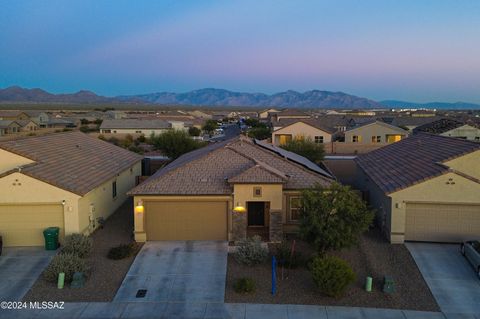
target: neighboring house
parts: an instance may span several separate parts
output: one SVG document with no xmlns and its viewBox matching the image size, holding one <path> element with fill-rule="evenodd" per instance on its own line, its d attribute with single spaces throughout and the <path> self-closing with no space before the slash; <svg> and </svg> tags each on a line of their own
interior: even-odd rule
<svg viewBox="0 0 480 319">
<path fill-rule="evenodd" d="M 357 172 L 356 187 L 363 191 L 369 202 L 376 209 L 377 219 L 388 239 L 393 243 L 409 241 L 458 242 L 463 240 L 480 238 L 480 144 L 474 142 L 424 133 L 420 133 L 399 142 L 357 157 L 355 161 L 358 167 Z"/>
<path fill-rule="evenodd" d="M 436 134 L 444 136 L 453 137 L 476 141 L 480 141 L 480 129 L 478 128 L 456 120 L 444 118 L 439 120 L 419 126 L 413 130 L 414 134 L 421 132 Z"/>
<path fill-rule="evenodd" d="M 43 230 L 48 227 L 55 226 L 60 228 L 60 240 L 65 234 L 78 233 L 90 234 L 98 225 L 98 218 L 106 219 L 127 199 L 126 192 L 136 185 L 136 177 L 141 174 L 141 156 L 79 132 L 71 132 L 46 135 L 39 137 L 31 137 L 0 143 L 0 217 L 0 234 L 3 238 L 3 246 L 44 246 Z"/>
<path fill-rule="evenodd" d="M 107 119 L 102 122 L 100 129 L 100 133 L 105 134 L 143 134 L 147 136 L 153 134 L 157 135 L 172 129 L 172 124 L 166 121 L 162 120 L 150 120 L 128 119 L 115 120 L 111 119 Z"/>
<path fill-rule="evenodd" d="M 43 123 L 41 127 L 50 128 L 71 128 L 76 127 L 76 125 L 74 121 L 70 119 L 60 118 L 51 118 L 47 123 Z"/>
<path fill-rule="evenodd" d="M 432 117 L 436 116 L 436 111 L 432 110 L 416 110 L 418 111 L 413 111 L 409 114 L 413 117 Z"/>
<path fill-rule="evenodd" d="M 363 110 L 357 109 L 355 110 L 349 110 L 345 112 L 347 115 L 354 116 L 375 116 L 377 112 L 369 110 Z"/>
<path fill-rule="evenodd" d="M 283 119 L 305 119 L 310 118 L 312 117 L 308 114 L 303 112 L 296 109 L 287 109 L 280 112 L 273 113 L 269 113 L 270 122 L 272 123 L 272 126 L 275 126 L 275 122 L 277 122 Z"/>
<path fill-rule="evenodd" d="M 31 120 L 16 120 L 18 121 L 14 121 L 20 125 L 20 131 L 27 132 L 31 132 L 35 131 L 39 129 L 39 125 L 35 122 Z"/>
<path fill-rule="evenodd" d="M 199 110 L 195 110 L 193 111 L 189 111 L 188 113 L 196 118 L 203 119 L 211 119 L 212 117 L 212 115 L 208 113 Z"/>
<path fill-rule="evenodd" d="M 18 120 L 26 120 L 30 119 L 29 115 L 24 112 L 20 111 L 10 110 L 4 110 L 0 111 L 0 120 L 9 120 L 13 121 Z"/>
<path fill-rule="evenodd" d="M 311 162 L 298 155 L 259 141 L 254 141 L 245 137 L 238 137 L 227 141 L 211 144 L 198 150 L 185 154 L 158 171 L 146 181 L 129 192 L 134 197 L 135 209 L 135 239 L 139 242 L 158 240 L 239 240 L 245 238 L 249 232 L 265 231 L 271 241 L 281 241 L 285 232 L 297 231 L 300 211 L 300 198 L 301 190 L 317 184 L 327 187 L 335 180 L 330 174 Z"/>
<path fill-rule="evenodd" d="M 333 129 L 325 127 L 324 125 L 315 119 L 303 119 L 299 120 L 288 121 L 291 123 L 277 129 L 272 132 L 272 143 L 275 145 L 283 145 L 289 141 L 293 139 L 306 137 L 317 143 L 323 144 L 324 143 L 330 143 L 332 140 L 332 136 L 335 132 Z"/>
<path fill-rule="evenodd" d="M 371 121 L 345 131 L 345 143 L 367 144 L 371 145 L 373 144 L 390 143 L 397 142 L 408 136 L 408 132 L 402 129 L 380 121 Z"/>
<path fill-rule="evenodd" d="M 393 118 L 390 124 L 398 127 L 402 128 L 411 132 L 417 127 L 437 120 L 441 118 L 439 117 L 419 117 L 403 116 L 399 116 Z"/>
<path fill-rule="evenodd" d="M 0 136 L 11 134 L 14 134 L 20 131 L 21 127 L 16 121 L 8 120 L 0 120 Z"/>
<path fill-rule="evenodd" d="M 264 110 L 258 112 L 258 118 L 261 119 L 267 119 L 271 113 L 272 114 L 273 114 L 281 112 L 282 111 L 272 108 Z"/>
<path fill-rule="evenodd" d="M 33 121 L 39 125 L 39 127 L 44 127 L 43 125 L 49 121 L 50 119 L 49 115 L 42 111 L 30 110 L 25 112 L 29 117 L 29 119 Z"/>
</svg>

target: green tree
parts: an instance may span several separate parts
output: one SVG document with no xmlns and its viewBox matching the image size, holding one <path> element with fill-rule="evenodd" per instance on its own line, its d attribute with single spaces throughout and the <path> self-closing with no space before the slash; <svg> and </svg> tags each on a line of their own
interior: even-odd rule
<svg viewBox="0 0 480 319">
<path fill-rule="evenodd" d="M 81 125 L 85 125 L 90 124 L 90 121 L 86 120 L 88 119 L 83 118 L 81 119 L 80 120 Z"/>
<path fill-rule="evenodd" d="M 296 138 L 289 141 L 280 147 L 286 150 L 300 155 L 306 158 L 315 163 L 319 163 L 323 160 L 325 152 L 324 149 L 323 144 L 315 143 L 311 138 L 305 137 L 300 138 Z"/>
<path fill-rule="evenodd" d="M 200 136 L 201 132 L 202 131 L 198 128 L 193 126 L 189 128 L 188 132 L 190 136 Z"/>
<path fill-rule="evenodd" d="M 373 221 L 374 213 L 368 209 L 364 201 L 349 187 L 334 183 L 328 188 L 324 188 L 320 185 L 316 185 L 312 188 L 302 191 L 302 212 L 300 220 L 300 234 L 306 241 L 314 245 L 318 251 L 322 254 L 330 249 L 337 250 L 351 246 L 357 242 L 360 235 L 367 230 Z"/>
<path fill-rule="evenodd" d="M 218 124 L 217 121 L 210 119 L 206 121 L 202 128 L 203 130 L 209 134 L 211 134 L 214 130 L 218 128 Z"/>
<path fill-rule="evenodd" d="M 270 128 L 266 127 L 255 127 L 249 130 L 248 129 L 247 135 L 250 137 L 261 140 L 271 137 L 271 132 Z"/>
<path fill-rule="evenodd" d="M 244 124 L 248 126 L 254 128 L 252 127 L 257 127 L 261 125 L 262 124 L 264 126 L 266 125 L 263 123 L 260 123 L 258 119 L 252 118 L 248 118 L 244 120 Z"/>
<path fill-rule="evenodd" d="M 187 132 L 180 130 L 171 130 L 158 135 L 151 135 L 151 142 L 155 149 L 161 150 L 165 155 L 172 159 L 175 159 L 184 154 L 204 146 L 206 145 L 206 143 L 194 140 L 189 136 Z"/>
</svg>

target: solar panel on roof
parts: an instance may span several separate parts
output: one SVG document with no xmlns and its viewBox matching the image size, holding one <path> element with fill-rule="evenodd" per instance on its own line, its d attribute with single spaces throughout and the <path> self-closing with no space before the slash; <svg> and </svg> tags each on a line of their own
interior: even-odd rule
<svg viewBox="0 0 480 319">
<path fill-rule="evenodd" d="M 265 142 L 255 139 L 255 144 L 274 152 L 281 156 L 282 156 L 307 168 L 320 174 L 328 177 L 333 179 L 332 175 L 304 157 L 292 152 L 290 152 L 281 148 Z"/>
</svg>

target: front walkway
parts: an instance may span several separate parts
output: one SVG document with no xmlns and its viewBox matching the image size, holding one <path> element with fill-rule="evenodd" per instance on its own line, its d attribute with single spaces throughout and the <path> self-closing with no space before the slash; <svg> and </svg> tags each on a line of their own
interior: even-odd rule
<svg viewBox="0 0 480 319">
<path fill-rule="evenodd" d="M 465 258 L 460 254 L 460 245 L 456 244 L 413 243 L 405 243 L 408 248 L 443 313 L 451 313 L 480 314 L 480 282 L 474 270 Z"/>
<path fill-rule="evenodd" d="M 227 242 L 205 241 L 148 241 L 142 248 L 136 258 L 115 297 L 114 302 L 194 302 L 198 303 L 207 302 L 224 302 L 228 247 Z M 147 290 L 145 297 L 141 298 L 136 297 L 137 291 L 141 289 Z"/>
<path fill-rule="evenodd" d="M 0 301 L 20 301 L 32 286 L 56 253 L 56 251 L 47 251 L 42 247 L 10 247 L 4 248 L 0 259 Z"/>
<path fill-rule="evenodd" d="M 83 318 L 98 319 L 121 318 L 178 319 L 182 318 L 197 319 L 316 319 L 419 319 L 452 319 L 456 318 L 473 319 L 480 319 L 480 316 L 467 316 L 445 315 L 441 313 L 403 310 L 367 308 L 291 305 L 248 304 L 200 303 L 136 303 L 67 303 L 64 310 L 32 310 L 0 311 L 0 318 Z"/>
</svg>

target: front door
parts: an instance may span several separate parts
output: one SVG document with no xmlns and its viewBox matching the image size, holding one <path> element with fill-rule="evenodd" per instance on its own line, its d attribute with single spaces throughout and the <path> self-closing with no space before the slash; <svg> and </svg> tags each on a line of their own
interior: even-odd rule
<svg viewBox="0 0 480 319">
<path fill-rule="evenodd" d="M 265 203 L 263 202 L 248 202 L 247 204 L 248 216 L 248 226 L 265 226 L 265 220 L 264 216 L 265 208 Z"/>
</svg>

